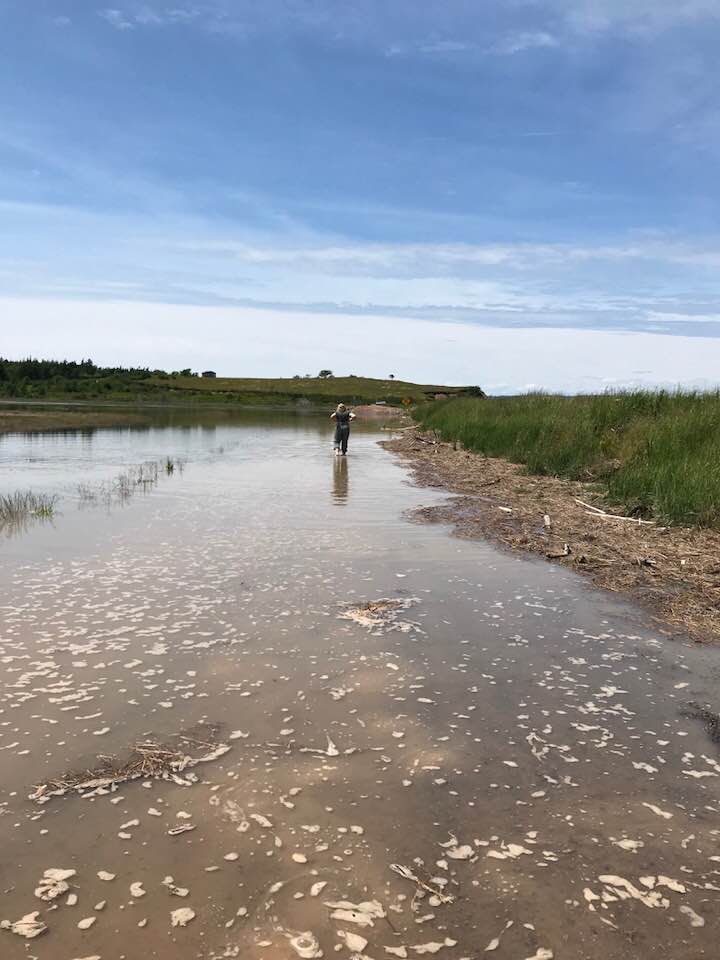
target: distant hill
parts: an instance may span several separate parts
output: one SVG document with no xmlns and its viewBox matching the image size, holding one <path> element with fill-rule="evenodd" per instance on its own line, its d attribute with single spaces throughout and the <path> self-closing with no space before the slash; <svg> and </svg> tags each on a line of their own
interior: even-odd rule
<svg viewBox="0 0 720 960">
<path fill-rule="evenodd" d="M 285 400 L 293 402 L 305 400 L 311 403 L 336 403 L 342 401 L 350 404 L 383 402 L 394 406 L 408 401 L 414 404 L 433 399 L 440 393 L 448 396 L 477 394 L 477 388 L 450 387 L 439 385 L 424 385 L 393 379 L 385 380 L 361 377 L 299 378 L 207 378 L 171 377 L 151 377 L 147 383 L 180 400 L 186 397 L 205 399 L 209 397 L 229 401 L 261 402 Z"/>
<path fill-rule="evenodd" d="M 328 405 L 342 401 L 352 404 L 370 404 L 380 402 L 391 405 L 412 404 L 434 399 L 437 395 L 452 396 L 483 396 L 481 388 L 419 384 L 393 379 L 385 380 L 361 377 L 226 378 L 193 374 L 188 370 L 172 373 L 144 368 L 102 368 L 89 361 L 4 360 L 0 357 L 0 396 L 9 399 L 88 401 L 119 401 L 177 403 L 240 403 L 266 406 L 287 405 Z"/>
</svg>

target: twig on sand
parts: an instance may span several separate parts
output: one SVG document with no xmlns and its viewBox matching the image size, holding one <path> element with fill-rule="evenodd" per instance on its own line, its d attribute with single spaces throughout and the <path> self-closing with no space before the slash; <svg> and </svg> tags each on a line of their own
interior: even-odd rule
<svg viewBox="0 0 720 960">
<path fill-rule="evenodd" d="M 421 878 L 409 868 L 401 864 L 394 864 L 390 864 L 390 869 L 402 877 L 414 883 L 419 887 L 438 898 L 440 902 L 445 904 L 454 902 L 454 897 L 444 893 L 434 885 L 426 881 Z"/>
</svg>

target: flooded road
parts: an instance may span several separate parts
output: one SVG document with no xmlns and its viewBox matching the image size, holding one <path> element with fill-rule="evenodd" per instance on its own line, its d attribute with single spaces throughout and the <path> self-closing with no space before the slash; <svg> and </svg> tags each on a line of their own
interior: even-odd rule
<svg viewBox="0 0 720 960">
<path fill-rule="evenodd" d="M 26 487 L 61 494 L 56 519 L 0 542 L 0 921 L 2 960 L 116 960 L 238 957 L 265 960 L 342 956 L 599 960 L 668 956 L 676 960 L 715 957 L 720 876 L 720 752 L 689 704 L 718 707 L 719 653 L 666 638 L 629 605 L 592 591 L 566 570 L 450 537 L 444 528 L 409 523 L 402 512 L 442 496 L 412 487 L 371 428 L 354 430 L 348 460 L 332 458 L 330 421 L 259 415 L 219 426 L 0 438 L 2 491 Z M 127 502 L 81 501 L 77 484 L 104 485 L 129 465 L 171 456 L 186 464 Z M 138 745 L 153 755 L 143 777 L 97 783 L 134 768 Z"/>
</svg>

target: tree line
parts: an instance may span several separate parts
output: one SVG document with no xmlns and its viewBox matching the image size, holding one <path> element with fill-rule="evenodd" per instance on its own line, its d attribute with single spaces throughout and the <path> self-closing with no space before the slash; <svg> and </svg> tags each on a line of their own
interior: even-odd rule
<svg viewBox="0 0 720 960">
<path fill-rule="evenodd" d="M 56 378 L 64 380 L 77 380 L 87 377 L 91 377 L 119 375 L 127 377 L 145 378 L 155 372 L 162 375 L 163 371 L 150 371 L 149 368 L 101 367 L 88 358 L 80 361 L 56 360 L 43 360 L 30 358 L 14 361 L 0 357 L 0 380 L 5 382 L 22 380 L 47 381 Z"/>
<path fill-rule="evenodd" d="M 142 380 L 155 373 L 163 375 L 164 371 L 152 371 L 148 368 L 130 367 L 99 367 L 89 358 L 78 361 L 62 360 L 46 360 L 30 358 L 11 360 L 0 357 L 0 395 L 11 397 L 42 397 L 58 392 L 84 395 L 108 393 L 132 381 Z"/>
</svg>

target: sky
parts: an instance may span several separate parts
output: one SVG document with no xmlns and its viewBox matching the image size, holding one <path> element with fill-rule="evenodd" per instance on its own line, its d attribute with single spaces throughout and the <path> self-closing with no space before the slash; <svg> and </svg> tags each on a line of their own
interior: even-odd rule
<svg viewBox="0 0 720 960">
<path fill-rule="evenodd" d="M 482 386 L 506 394 L 536 387 L 573 392 L 643 384 L 713 386 L 720 382 L 720 236 L 717 168 L 720 160 L 720 0 L 364 0 L 112 0 L 0 0 L 0 356 L 90 356 L 98 363 L 217 370 L 219 374 L 283 376 L 320 370 Z"/>
</svg>

